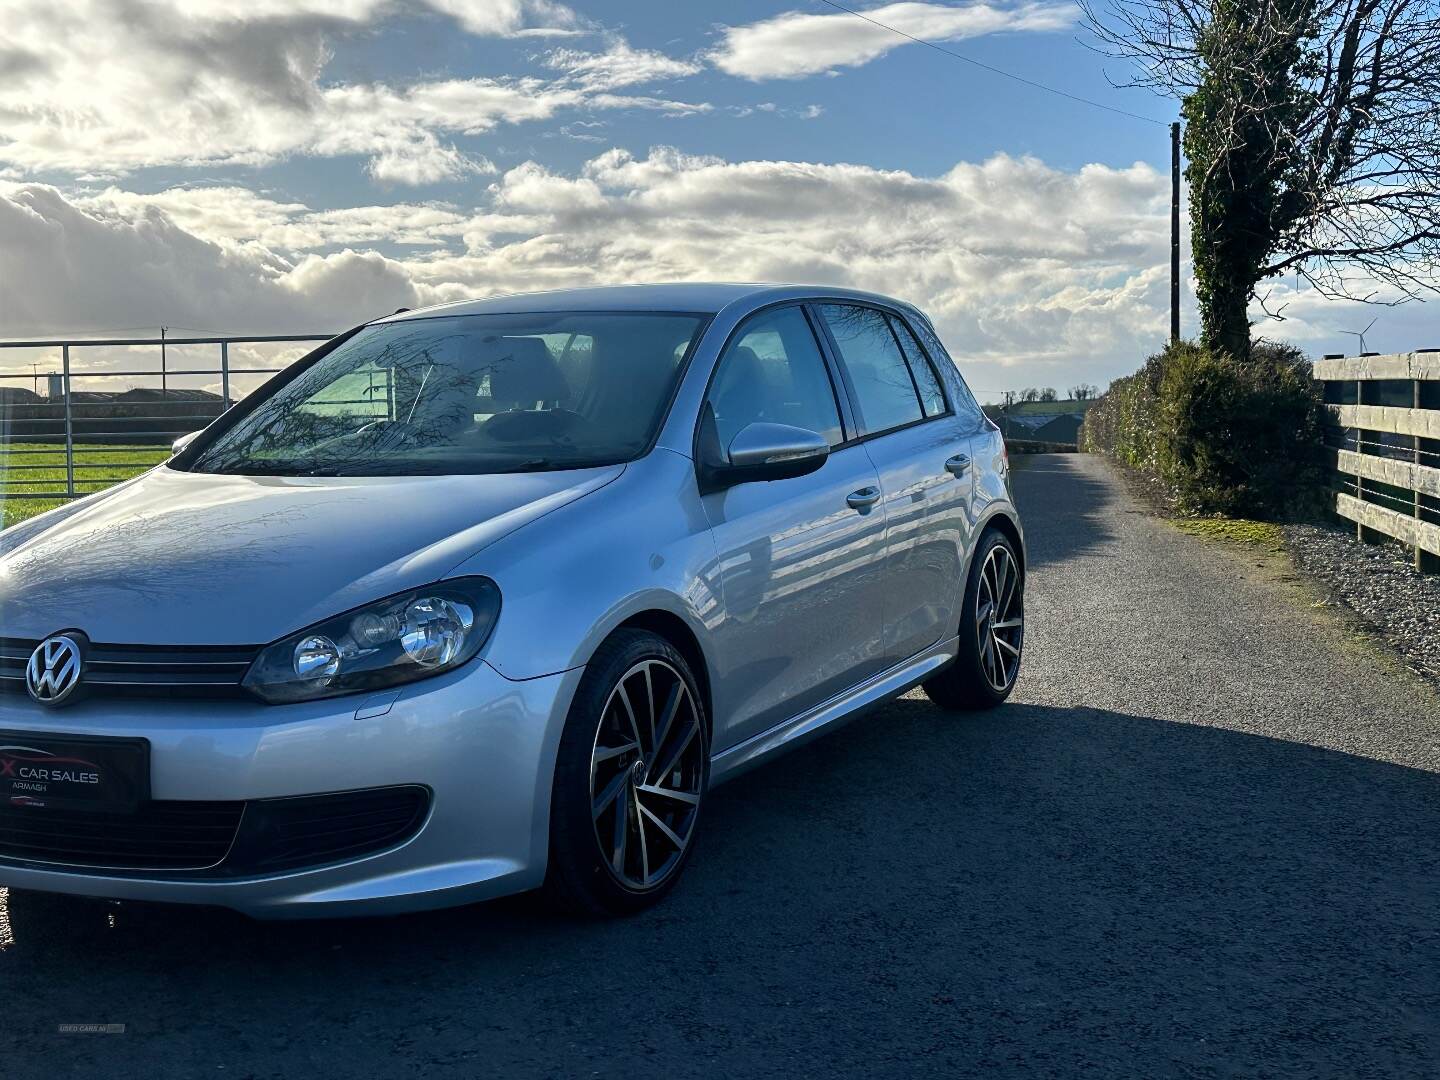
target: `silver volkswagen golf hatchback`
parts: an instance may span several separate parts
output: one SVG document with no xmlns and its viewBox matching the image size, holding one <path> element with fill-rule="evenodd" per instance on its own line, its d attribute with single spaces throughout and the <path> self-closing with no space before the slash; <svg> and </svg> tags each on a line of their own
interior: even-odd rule
<svg viewBox="0 0 1440 1080">
<path fill-rule="evenodd" d="M 0 532 L 0 885 L 94 896 L 222 905 L 258 916 L 365 914 L 457 904 L 540 887 L 568 908 L 598 914 L 637 911 L 674 886 L 695 846 L 712 786 L 918 684 L 942 709 L 992 708 L 1010 695 L 1022 657 L 1025 552 L 1001 433 L 985 418 L 923 313 L 897 300 L 849 290 L 769 285 L 685 284 L 585 289 L 463 302 L 383 318 L 334 339 L 265 384 L 143 476 Z"/>
</svg>

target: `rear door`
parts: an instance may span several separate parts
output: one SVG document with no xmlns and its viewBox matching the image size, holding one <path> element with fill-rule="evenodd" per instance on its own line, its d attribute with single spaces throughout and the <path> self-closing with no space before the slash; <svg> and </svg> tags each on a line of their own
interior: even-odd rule
<svg viewBox="0 0 1440 1080">
<path fill-rule="evenodd" d="M 717 547 L 724 614 L 714 631 L 716 751 L 723 750 L 806 710 L 880 670 L 883 665 L 884 514 L 879 505 L 879 479 L 864 447 L 851 441 L 840 411 L 832 374 L 801 305 L 761 310 L 738 328 L 718 362 L 705 405 L 724 448 L 745 425 L 758 422 L 784 423 L 817 432 L 830 439 L 832 453 L 818 472 L 790 479 L 740 484 L 702 497 Z"/>
<path fill-rule="evenodd" d="M 934 366 L 904 320 L 896 312 L 852 302 L 817 305 L 852 398 L 864 446 L 878 472 L 885 511 L 887 560 L 884 594 L 884 653 L 887 664 L 897 663 L 956 633 L 963 586 L 964 557 L 970 540 L 973 467 L 969 457 L 971 433 L 957 417 Z"/>
</svg>

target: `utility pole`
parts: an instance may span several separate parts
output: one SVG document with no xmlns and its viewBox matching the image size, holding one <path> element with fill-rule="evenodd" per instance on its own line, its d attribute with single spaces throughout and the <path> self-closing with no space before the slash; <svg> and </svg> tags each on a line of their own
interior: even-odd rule
<svg viewBox="0 0 1440 1080">
<path fill-rule="evenodd" d="M 166 339 L 167 327 L 161 325 L 160 330 L 161 341 L 162 391 L 162 398 L 167 395 L 168 388 L 167 383 L 167 366 Z"/>
<path fill-rule="evenodd" d="M 1171 168 L 1172 190 L 1171 213 L 1171 293 L 1170 297 L 1171 317 L 1171 343 L 1178 343 L 1180 339 L 1180 198 L 1181 124 L 1176 122 L 1170 125 L 1171 145 Z"/>
</svg>

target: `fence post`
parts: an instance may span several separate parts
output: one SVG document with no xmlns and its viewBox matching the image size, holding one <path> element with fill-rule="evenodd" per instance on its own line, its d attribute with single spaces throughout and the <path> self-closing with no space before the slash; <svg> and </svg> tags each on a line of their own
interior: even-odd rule
<svg viewBox="0 0 1440 1080">
<path fill-rule="evenodd" d="M 228 410 L 231 404 L 230 397 L 230 383 L 228 353 L 228 341 L 220 341 L 223 409 Z"/>
<path fill-rule="evenodd" d="M 64 387 L 64 410 L 66 469 L 67 476 L 66 485 L 67 497 L 73 498 L 75 494 L 74 459 L 74 440 L 72 406 L 70 347 L 68 342 L 62 345 L 62 375 Z"/>
<path fill-rule="evenodd" d="M 1380 543 L 1383 539 L 1383 535 L 1357 522 L 1356 527 L 1356 538 L 1359 543 Z M 1365 392 L 1366 380 L 1362 377 L 1356 381 L 1356 405 L 1365 405 Z M 1360 502 L 1365 502 L 1365 482 L 1363 477 L 1356 475 L 1356 497 Z M 1363 454 L 1363 429 L 1358 426 L 1355 430 L 1355 448 L 1357 454 Z"/>
<path fill-rule="evenodd" d="M 1440 555 L 1428 552 L 1417 544 L 1414 549 L 1414 564 L 1417 571 L 1423 573 L 1440 573 Z M 1413 383 L 1413 408 L 1421 409 L 1424 396 L 1422 392 L 1423 380 L 1418 377 L 1421 373 L 1418 365 L 1412 364 L 1412 373 L 1417 376 Z M 1417 520 L 1423 520 L 1424 499 L 1417 479 L 1414 493 L 1414 515 Z M 1423 438 L 1417 434 L 1413 439 L 1414 447 L 1414 462 L 1418 469 L 1423 463 Z M 1431 350 L 1420 350 L 1417 352 L 1427 352 Z"/>
</svg>

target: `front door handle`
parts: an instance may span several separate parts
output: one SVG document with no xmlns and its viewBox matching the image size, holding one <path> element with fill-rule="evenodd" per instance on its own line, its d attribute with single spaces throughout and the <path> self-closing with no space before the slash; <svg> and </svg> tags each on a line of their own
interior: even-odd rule
<svg viewBox="0 0 1440 1080">
<path fill-rule="evenodd" d="M 873 486 L 867 486 L 848 495 L 846 501 L 848 506 L 858 511 L 862 514 L 866 514 L 879 500 L 881 496 L 880 488 Z"/>
<path fill-rule="evenodd" d="M 971 461 L 970 456 L 963 454 L 956 454 L 945 461 L 944 466 L 947 471 L 957 478 L 963 477 L 970 467 Z"/>
</svg>

